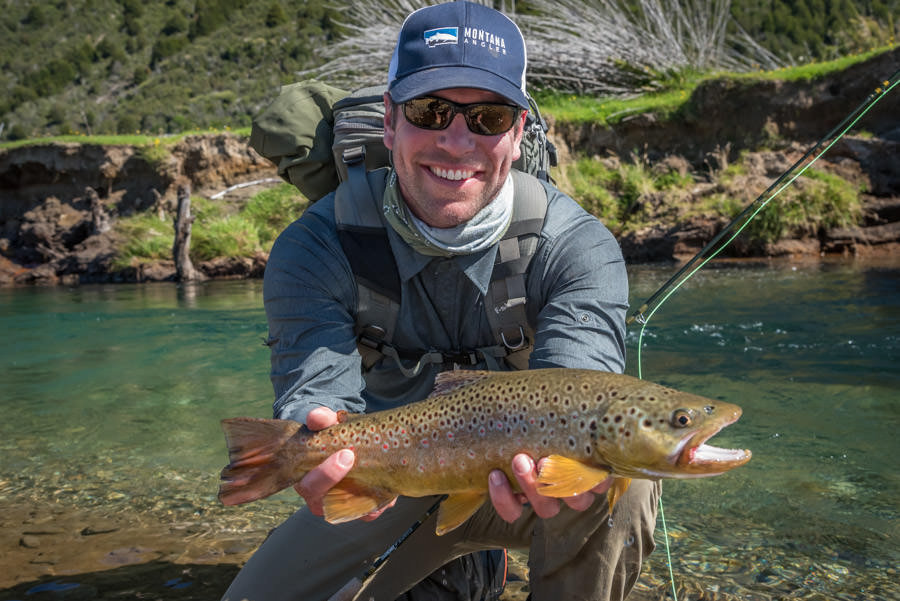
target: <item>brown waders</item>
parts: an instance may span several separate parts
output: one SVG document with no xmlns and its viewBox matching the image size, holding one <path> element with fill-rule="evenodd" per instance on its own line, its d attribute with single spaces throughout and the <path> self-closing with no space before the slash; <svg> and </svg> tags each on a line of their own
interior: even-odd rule
<svg viewBox="0 0 900 601">
<path fill-rule="evenodd" d="M 620 499 L 610 520 L 606 500 L 598 498 L 589 509 L 579 513 L 564 506 L 557 516 L 542 521 L 528 506 L 516 522 L 509 524 L 500 519 L 489 502 L 463 525 L 442 537 L 434 534 L 434 516 L 416 530 L 367 584 L 362 600 L 393 601 L 430 575 L 438 578 L 440 568 L 453 558 L 480 550 L 503 548 L 529 549 L 530 588 L 533 601 L 622 600 L 637 580 L 643 560 L 654 548 L 653 533 L 661 484 L 635 479 L 626 494 Z M 431 498 L 400 498 L 397 505 L 372 522 L 356 521 L 332 526 L 303 507 L 273 531 L 243 568 L 226 593 L 222 601 L 324 601 L 353 577 L 362 576 L 372 559 L 384 552 L 435 500 Z"/>
</svg>

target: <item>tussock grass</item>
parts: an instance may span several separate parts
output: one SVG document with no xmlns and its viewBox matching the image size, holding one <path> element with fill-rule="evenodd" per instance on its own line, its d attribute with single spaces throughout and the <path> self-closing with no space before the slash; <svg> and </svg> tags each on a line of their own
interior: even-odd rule
<svg viewBox="0 0 900 601">
<path fill-rule="evenodd" d="M 277 236 L 284 228 L 301 215 L 308 202 L 292 185 L 284 183 L 256 194 L 235 212 L 225 204 L 200 197 L 191 197 L 191 211 L 195 218 L 191 236 L 191 259 L 198 262 L 219 257 L 249 257 L 260 251 L 267 252 Z M 174 227 L 171 216 L 162 222 L 155 214 L 143 213 L 119 219 L 115 225 L 116 231 L 125 242 L 120 246 L 114 265 L 119 268 L 138 263 L 170 259 L 174 240 Z"/>
</svg>

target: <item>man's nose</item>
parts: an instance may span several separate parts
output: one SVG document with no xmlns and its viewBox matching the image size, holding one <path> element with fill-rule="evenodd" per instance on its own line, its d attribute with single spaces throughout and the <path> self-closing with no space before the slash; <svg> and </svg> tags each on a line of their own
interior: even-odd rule
<svg viewBox="0 0 900 601">
<path fill-rule="evenodd" d="M 473 138 L 474 134 L 469 130 L 465 118 L 462 114 L 455 114 L 449 126 L 445 130 L 440 130 L 437 142 L 437 146 L 449 153 L 457 155 L 465 154 L 471 151 L 474 146 L 475 142 Z"/>
</svg>

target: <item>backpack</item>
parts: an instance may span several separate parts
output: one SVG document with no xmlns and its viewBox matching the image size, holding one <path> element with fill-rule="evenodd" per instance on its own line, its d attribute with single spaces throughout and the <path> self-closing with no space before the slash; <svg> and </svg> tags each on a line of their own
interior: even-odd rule
<svg viewBox="0 0 900 601">
<path fill-rule="evenodd" d="M 383 144 L 384 86 L 367 87 L 349 94 L 320 82 L 312 81 L 285 85 L 272 104 L 253 121 L 249 145 L 277 166 L 279 175 L 313 202 L 335 190 L 335 213 L 339 238 L 357 281 L 358 295 L 356 334 L 365 372 L 384 357 L 392 358 L 406 377 L 416 377 L 426 365 L 436 363 L 448 368 L 473 365 L 483 361 L 492 369 L 500 369 L 500 360 L 515 368 L 526 369 L 534 335 L 525 313 L 525 278 L 542 227 L 547 204 L 546 190 L 539 180 L 550 181 L 549 168 L 557 164 L 556 150 L 546 136 L 548 127 L 532 98 L 521 146 L 521 156 L 513 165 L 516 202 L 512 222 L 500 244 L 485 303 L 485 313 L 494 333 L 494 346 L 448 352 L 418 349 L 398 349 L 391 344 L 400 304 L 400 282 L 381 214 L 381 201 L 390 158 Z"/>
</svg>

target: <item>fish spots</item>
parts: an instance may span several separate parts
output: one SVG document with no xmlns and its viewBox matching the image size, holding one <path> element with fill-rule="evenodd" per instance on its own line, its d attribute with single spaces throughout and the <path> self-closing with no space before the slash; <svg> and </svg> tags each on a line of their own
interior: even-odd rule
<svg viewBox="0 0 900 601">
<path fill-rule="evenodd" d="M 577 442 L 574 436 L 569 436 L 567 440 L 567 443 L 570 448 L 574 450 L 577 446 Z"/>
<path fill-rule="evenodd" d="M 471 459 L 475 459 L 476 458 L 476 454 L 474 450 L 473 449 L 469 449 L 467 452 L 467 456 Z"/>
</svg>

